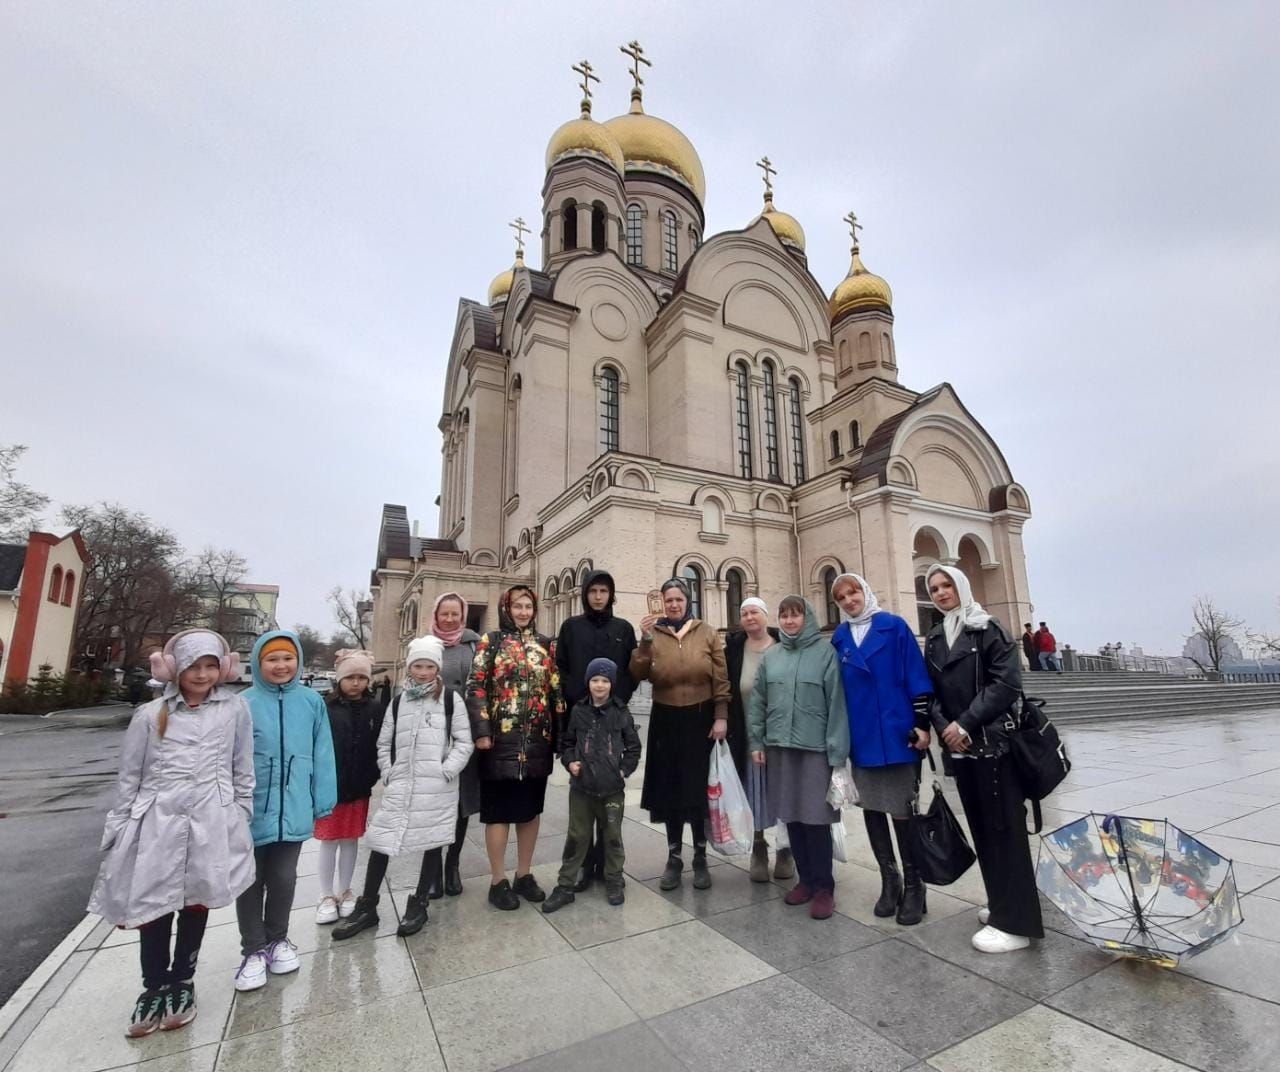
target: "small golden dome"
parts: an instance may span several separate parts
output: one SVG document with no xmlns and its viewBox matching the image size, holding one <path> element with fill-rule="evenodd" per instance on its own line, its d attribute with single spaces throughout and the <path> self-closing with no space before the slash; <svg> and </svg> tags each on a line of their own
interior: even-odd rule
<svg viewBox="0 0 1280 1072">
<path fill-rule="evenodd" d="M 892 294 L 889 284 L 882 278 L 868 271 L 862 263 L 859 250 L 854 246 L 849 274 L 835 289 L 829 303 L 830 318 L 834 321 L 846 313 L 865 308 L 892 308 Z"/>
<path fill-rule="evenodd" d="M 680 130 L 662 119 L 644 113 L 639 92 L 633 90 L 631 108 L 629 112 L 606 121 L 604 126 L 616 139 L 621 148 L 627 166 L 640 171 L 648 170 L 674 178 L 690 188 L 700 202 L 705 200 L 706 185 L 704 171 L 699 157 L 691 142 Z"/>
<path fill-rule="evenodd" d="M 506 300 L 514 284 L 515 271 L 525 267 L 523 260 L 522 252 L 518 251 L 513 266 L 495 276 L 490 285 L 488 295 L 489 304 L 492 306 Z"/>
<path fill-rule="evenodd" d="M 566 122 L 555 131 L 548 144 L 545 160 L 548 171 L 559 159 L 571 156 L 587 156 L 607 162 L 621 175 L 625 166 L 624 153 L 617 139 L 607 126 L 590 119 L 590 103 L 584 99 L 581 117 Z"/>
<path fill-rule="evenodd" d="M 752 226 L 762 218 L 767 221 L 780 241 L 785 245 L 793 246 L 803 252 L 805 248 L 805 235 L 802 227 L 794 217 L 787 213 L 774 209 L 772 191 L 767 189 L 765 193 L 764 202 L 765 206 L 762 214 L 752 221 Z"/>
</svg>

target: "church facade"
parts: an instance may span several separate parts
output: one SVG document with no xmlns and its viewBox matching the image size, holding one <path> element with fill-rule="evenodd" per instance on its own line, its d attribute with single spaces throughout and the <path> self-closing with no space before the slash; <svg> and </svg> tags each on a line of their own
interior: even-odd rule
<svg viewBox="0 0 1280 1072">
<path fill-rule="evenodd" d="M 847 569 L 865 575 L 885 607 L 925 630 L 934 617 L 923 591 L 923 570 L 934 561 L 959 565 L 971 578 L 975 596 L 1016 635 L 1031 611 L 1021 534 L 1031 508 L 998 447 L 946 382 L 921 393 L 900 384 L 891 288 L 862 264 L 856 217 L 847 217 L 853 239 L 850 270 L 829 295 L 807 267 L 804 231 L 795 218 L 775 208 L 767 158 L 764 211 L 741 230 L 704 234 L 705 177 L 697 151 L 675 126 L 643 111 L 639 46 L 631 47 L 636 82 L 629 111 L 603 123 L 591 118 L 591 67 L 584 63 L 582 113 L 553 132 L 546 152 L 538 269 L 524 264 L 521 220 L 515 264 L 493 281 L 486 303 L 462 298 L 450 350 L 440 428 L 444 439 L 438 533 L 430 538 L 411 531 L 405 506 L 384 506 L 372 579 L 374 649 L 379 668 L 398 672 L 407 639 L 428 629 L 435 596 L 454 589 L 470 601 L 473 628 L 495 628 L 498 595 L 513 582 L 527 583 L 540 594 L 539 629 L 550 633 L 581 607 L 580 581 L 591 568 L 608 568 L 618 584 L 619 613 L 636 622 L 645 611 L 645 594 L 673 574 L 689 581 L 698 615 L 721 629 L 734 626 L 740 600 L 757 593 L 773 606 L 788 592 L 802 592 L 830 625 L 839 619 L 827 593 L 836 574 Z"/>
</svg>

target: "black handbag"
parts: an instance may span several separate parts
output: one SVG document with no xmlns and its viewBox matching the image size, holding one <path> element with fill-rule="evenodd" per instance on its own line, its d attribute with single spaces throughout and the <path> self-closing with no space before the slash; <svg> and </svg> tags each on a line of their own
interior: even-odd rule
<svg viewBox="0 0 1280 1072">
<path fill-rule="evenodd" d="M 919 813 L 919 791 L 912 801 L 912 813 L 909 818 L 909 849 L 913 862 L 923 881 L 931 885 L 949 885 L 961 877 L 975 862 L 976 856 L 943 794 L 931 751 L 926 753 L 930 767 L 935 776 L 933 780 L 933 798 L 926 813 Z"/>
<path fill-rule="evenodd" d="M 1071 769 L 1071 762 L 1055 725 L 1044 713 L 1044 702 L 1024 695 L 1021 699 L 1021 709 L 1007 735 L 1016 776 L 1026 798 L 1032 802 L 1035 827 L 1033 833 L 1039 833 L 1043 826 L 1039 802 L 1049 795 L 1064 779 Z"/>
</svg>

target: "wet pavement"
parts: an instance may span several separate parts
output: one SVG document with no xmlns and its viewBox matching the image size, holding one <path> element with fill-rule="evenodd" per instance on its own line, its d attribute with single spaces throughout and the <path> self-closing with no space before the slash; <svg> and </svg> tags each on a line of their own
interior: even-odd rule
<svg viewBox="0 0 1280 1072">
<path fill-rule="evenodd" d="M 477 826 L 463 855 L 464 895 L 432 904 L 429 925 L 409 940 L 395 938 L 395 915 L 416 878 L 417 860 L 392 861 L 379 931 L 337 944 L 314 921 L 316 844 L 304 846 L 291 935 L 301 954 L 302 969 L 255 993 L 235 996 L 231 980 L 239 959 L 232 908 L 213 913 L 197 978 L 200 1014 L 188 1029 L 131 1042 L 122 1033 L 139 980 L 135 934 L 98 925 L 0 1041 L 0 1065 L 8 1072 L 142 1068 L 151 1072 L 417 1070 L 557 1069 L 684 1070 L 723 1065 L 744 1069 L 1062 1072 L 1069 1070 L 1273 1070 L 1280 1066 L 1280 748 L 1274 734 L 1280 711 L 1211 719 L 1077 726 L 1065 732 L 1076 769 L 1045 809 L 1049 828 L 1090 809 L 1169 818 L 1234 860 L 1246 921 L 1227 941 L 1173 971 L 1116 959 L 1095 949 L 1056 910 L 1046 910 L 1047 938 L 1027 951 L 995 957 L 974 953 L 969 943 L 983 896 L 976 868 L 952 887 L 930 889 L 926 922 L 907 929 L 871 914 L 879 883 L 858 814 L 845 814 L 852 863 L 837 866 L 837 915 L 821 923 L 780 901 L 788 883 L 751 884 L 742 859 L 715 858 L 709 891 L 656 889 L 666 854 L 662 836 L 637 809 L 639 779 L 628 793 L 626 905 L 611 909 L 597 889 L 551 917 L 527 907 L 498 913 L 485 900 L 487 870 Z M 552 782 L 534 872 L 549 890 L 567 826 L 567 794 L 562 775 Z"/>
</svg>

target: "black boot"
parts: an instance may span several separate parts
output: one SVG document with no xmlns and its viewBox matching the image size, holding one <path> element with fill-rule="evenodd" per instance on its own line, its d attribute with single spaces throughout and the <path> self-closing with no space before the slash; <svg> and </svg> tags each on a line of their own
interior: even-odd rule
<svg viewBox="0 0 1280 1072">
<path fill-rule="evenodd" d="M 681 844 L 669 845 L 669 857 L 659 882 L 660 889 L 666 891 L 674 890 L 681 885 L 683 866 L 681 855 Z"/>
<path fill-rule="evenodd" d="M 397 935 L 403 937 L 418 933 L 428 921 L 428 912 L 427 907 L 429 898 L 420 893 L 416 893 L 408 896 L 404 914 L 397 929 Z"/>
<path fill-rule="evenodd" d="M 376 928 L 380 922 L 377 912 L 378 896 L 368 897 L 362 896 L 357 899 L 355 907 L 351 915 L 337 924 L 331 932 L 333 940 L 343 940 L 354 936 L 367 929 Z"/>
<path fill-rule="evenodd" d="M 712 882 L 707 860 L 707 848 L 705 843 L 699 846 L 695 846 L 692 865 L 693 873 L 693 880 L 692 884 L 695 889 L 701 890 L 710 889 Z"/>
<path fill-rule="evenodd" d="M 894 818 L 894 827 L 899 849 L 903 859 L 904 888 L 901 902 L 896 915 L 896 922 L 906 927 L 920 923 L 923 915 L 927 913 L 926 889 L 918 871 L 909 857 L 909 819 Z"/>
<path fill-rule="evenodd" d="M 418 894 L 425 894 L 425 900 L 441 899 L 444 895 L 442 869 L 441 850 L 437 849 L 428 852 L 424 857 L 420 874 L 418 890 Z"/>
<path fill-rule="evenodd" d="M 496 908 L 506 911 L 515 910 L 520 907 L 520 898 L 511 887 L 510 882 L 504 878 L 501 882 L 491 885 L 488 895 L 489 902 Z"/>
<path fill-rule="evenodd" d="M 533 875 L 530 873 L 523 876 L 517 876 L 512 887 L 515 893 L 532 903 L 538 903 L 544 901 L 546 897 L 545 892 L 541 889 Z"/>
<path fill-rule="evenodd" d="M 873 854 L 879 866 L 882 882 L 881 893 L 873 909 L 874 915 L 881 918 L 887 918 L 894 915 L 902 895 L 902 882 L 898 869 L 887 817 L 884 813 L 867 810 L 864 814 L 864 821 Z"/>
<path fill-rule="evenodd" d="M 461 815 L 456 821 L 454 842 L 447 849 L 445 853 L 444 870 L 444 893 L 451 897 L 458 896 L 462 893 L 463 887 L 459 864 L 461 852 L 464 846 L 469 817 Z"/>
<path fill-rule="evenodd" d="M 542 904 L 542 913 L 550 914 L 575 901 L 575 894 L 573 890 L 563 886 L 557 885 Z"/>
</svg>

